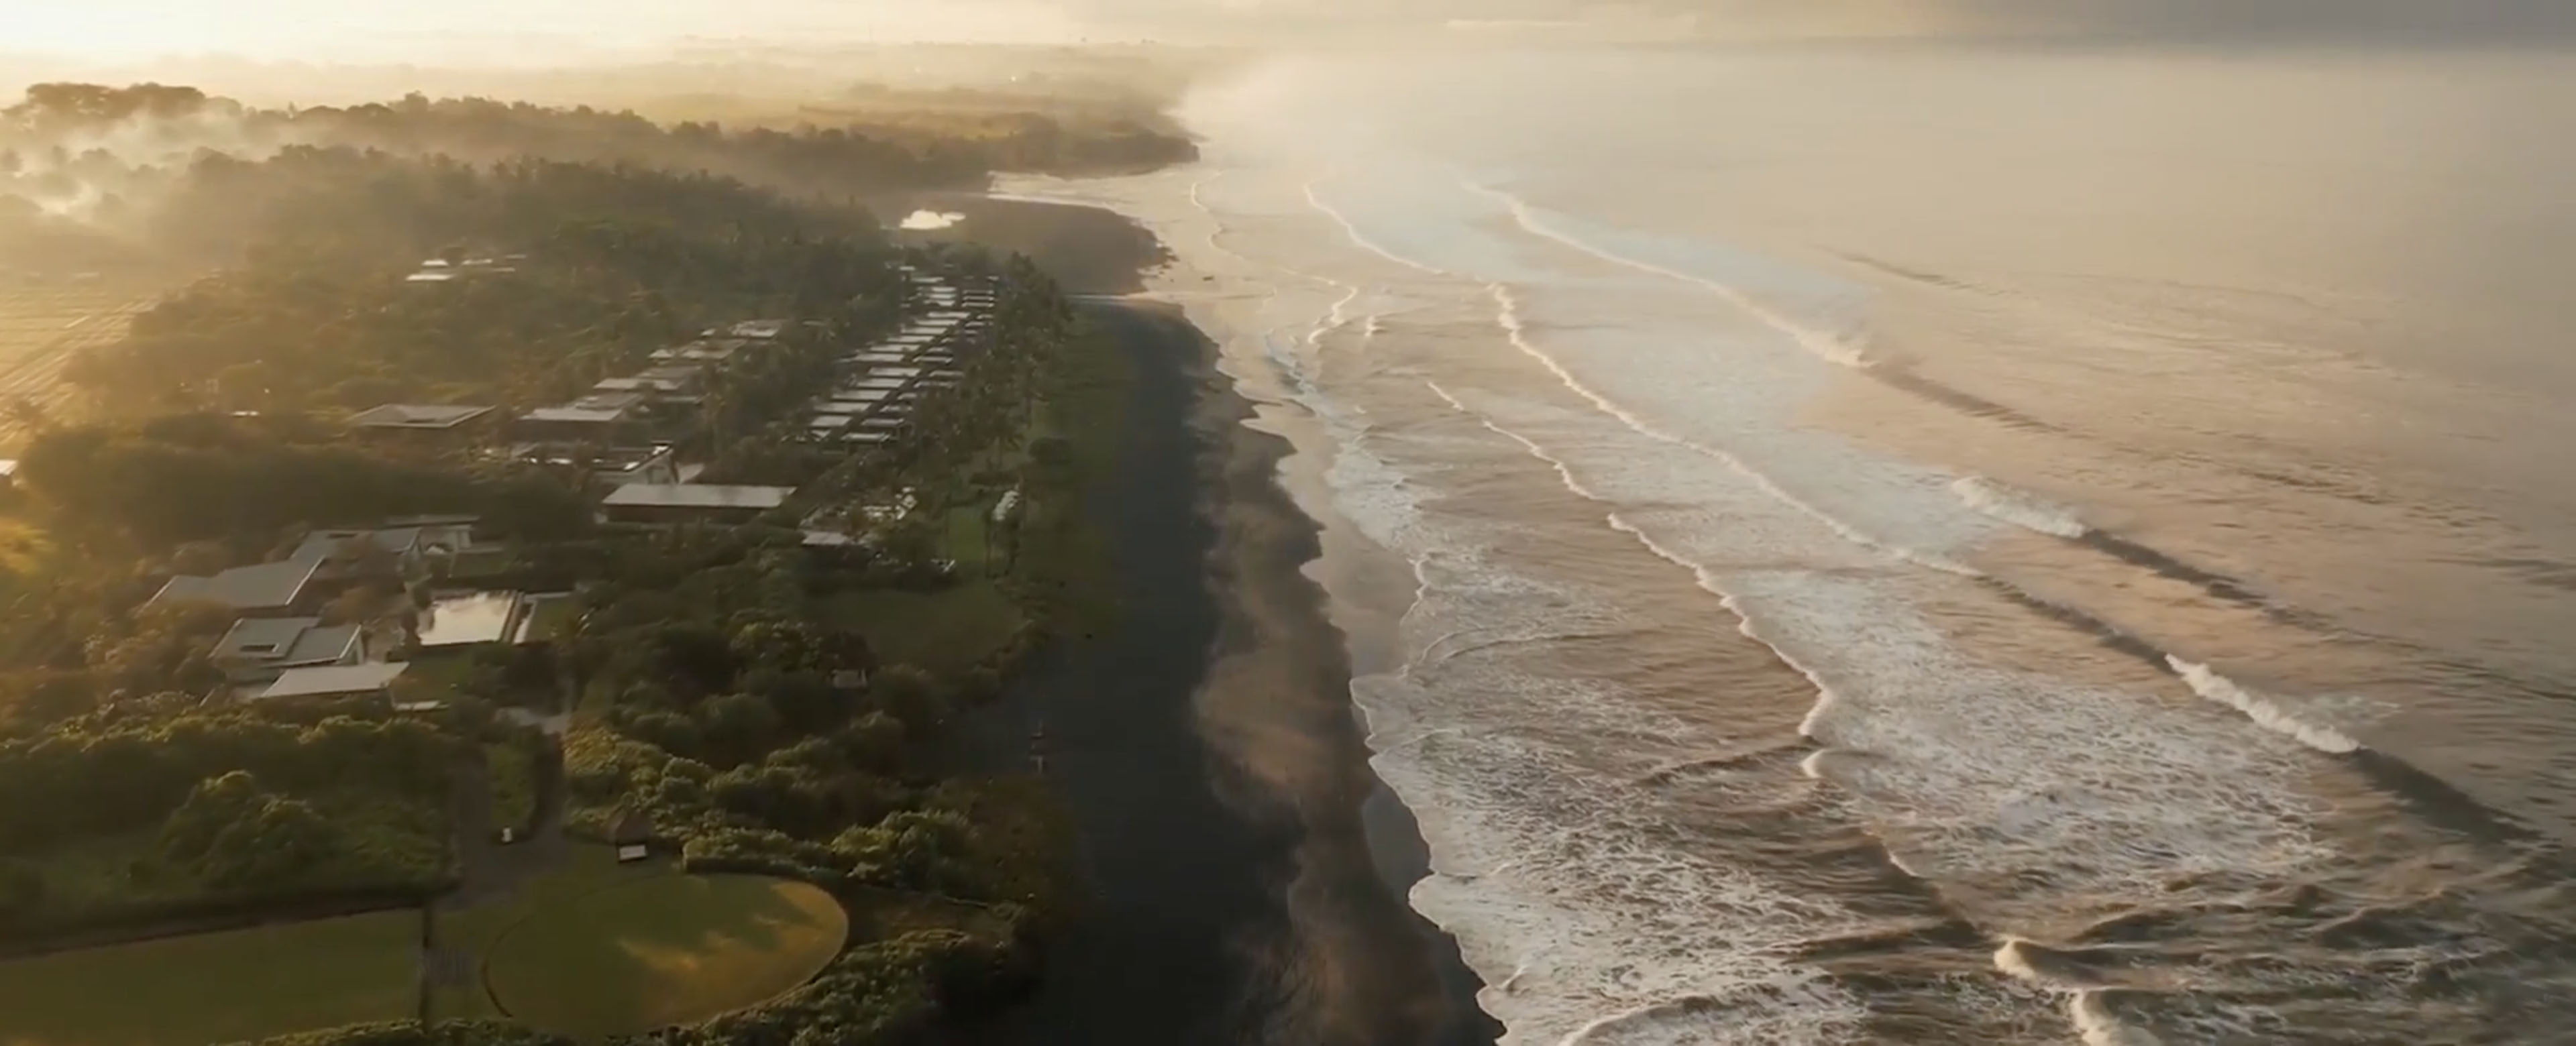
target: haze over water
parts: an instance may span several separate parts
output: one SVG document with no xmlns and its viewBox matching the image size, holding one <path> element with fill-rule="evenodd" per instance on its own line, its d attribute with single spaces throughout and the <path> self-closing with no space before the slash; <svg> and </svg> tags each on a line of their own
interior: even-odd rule
<svg viewBox="0 0 2576 1046">
<path fill-rule="evenodd" d="M 1512 1042 L 2551 1042 L 2576 1020 L 2576 911 L 2562 850 L 2576 832 L 2576 375 L 2567 274 L 2576 271 L 2576 60 L 2547 54 L 2100 54 L 1931 50 L 1461 54 L 1280 60 L 1199 93 L 1183 113 L 1208 139 L 1202 166 L 1117 182 L 1023 184 L 1023 193 L 1104 201 L 1153 224 L 1180 258 L 1159 286 L 1225 345 L 1228 369 L 1300 447 L 1290 484 L 1332 530 L 1320 577 L 1352 637 L 1379 771 L 1420 818 L 1437 868 L 1412 901 L 1459 938 Z"/>
</svg>

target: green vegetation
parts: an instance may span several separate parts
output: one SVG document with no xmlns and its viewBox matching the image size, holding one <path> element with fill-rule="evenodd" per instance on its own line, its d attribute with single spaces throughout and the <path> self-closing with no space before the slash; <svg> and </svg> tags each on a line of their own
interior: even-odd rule
<svg viewBox="0 0 2576 1046">
<path fill-rule="evenodd" d="M 19 554 L 0 561 L 0 933 L 10 943 L 293 914 L 365 898 L 416 903 L 463 878 L 478 906 L 438 914 L 429 1004 L 438 1015 L 514 1018 L 581 1037 L 646 1032 L 658 1043 L 877 1041 L 1000 1004 L 1035 976 L 1040 945 L 1072 909 L 1062 820 L 1037 782 L 956 775 L 949 732 L 1034 643 L 1093 623 L 1104 587 L 1080 495 L 1113 465 L 1098 441 L 1126 386 L 1115 351 L 1076 332 L 1063 292 L 1027 262 L 958 249 L 898 251 L 865 213 L 664 164 L 717 155 L 771 180 L 834 182 L 881 147 L 845 134 L 654 127 L 625 116 L 426 102 L 294 115 L 233 113 L 255 128 L 408 136 L 402 151 L 291 147 L 259 162 L 212 156 L 147 175 L 159 196 L 113 223 L 232 263 L 65 365 L 104 416 L 40 433 L 22 455 Z M 509 546 L 476 566 L 494 588 L 574 594 L 546 606 L 537 645 L 488 648 L 418 665 L 387 701 L 237 701 L 231 689 L 260 678 L 212 654 L 236 613 L 213 605 L 151 606 L 166 578 L 278 561 L 316 530 L 454 513 L 478 516 L 476 542 Z M 701 371 L 703 396 L 658 408 L 649 423 L 710 481 L 794 486 L 792 503 L 749 525 L 597 522 L 585 468 L 505 463 L 487 447 L 350 438 L 345 412 L 385 400 L 553 403 L 718 325 L 785 316 L 780 337 Z M 915 399 L 904 435 L 865 453 L 807 438 L 800 412 L 846 369 L 841 357 L 916 308 L 902 265 L 992 297 L 989 332 L 959 350 L 959 380 Z M 280 946 L 286 963 L 335 962 L 311 1011 L 228 1026 L 170 1004 L 174 1028 L 244 1037 L 401 1016 L 417 1003 L 409 931 L 392 959 L 334 954 L 330 937 Z M 558 869 L 526 869 L 560 840 L 507 853 L 457 852 L 455 812 L 488 797 L 499 825 L 532 820 L 557 797 L 575 835 L 604 836 L 639 818 L 681 868 L 619 869 L 591 846 Z M 45 88 L 11 113 L 0 137 L 71 133 L 96 121 L 178 118 L 223 105 L 185 91 Z M 401 635 L 440 582 L 388 554 L 347 563 L 308 615 Z M 896 180 L 1010 162 L 1107 162 L 1081 145 L 1001 137 L 959 152 L 928 148 Z M 547 1041 L 480 1023 L 455 1032 L 372 1026 L 298 1041 L 391 1046 Z M 493 704 L 577 708 L 557 796 L 548 741 L 500 720 Z M 96 979 L 140 998 L 195 992 L 203 971 L 148 961 Z M 0 1043 L 87 1046 L 154 1017 L 44 1026 Z M 428 256 L 508 259 L 472 279 L 414 284 L 403 276 Z M 477 133 L 516 144 L 489 167 L 419 151 Z M 71 162 L 0 164 L 0 181 L 52 178 Z M 459 955 L 486 975 L 487 994 L 452 984 Z M 1005 491 L 1019 491 L 1021 512 L 989 522 Z M 123 949 L 58 956 L 80 970 Z"/>
<path fill-rule="evenodd" d="M 486 963 L 487 984 L 504 1013 L 539 1028 L 582 1037 L 637 1033 L 698 1021 L 765 1001 L 805 983 L 839 952 L 849 930 L 845 914 L 830 894 L 806 884 L 752 876 L 665 875 L 615 886 L 549 907 L 509 930 L 495 945 Z"/>
<path fill-rule="evenodd" d="M 529 743 L 514 740 L 483 745 L 492 804 L 492 822 L 495 827 L 525 830 L 536 814 L 536 757 Z"/>
<path fill-rule="evenodd" d="M 437 911 L 434 936 L 440 947 L 473 960 L 470 983 L 440 986 L 431 993 L 431 1013 L 439 1019 L 498 1018 L 502 1014 L 494 1007 L 483 977 L 484 964 L 502 938 L 514 928 L 543 913 L 603 890 L 675 874 L 667 862 L 619 864 L 610 846 L 583 844 L 571 846 L 565 858 L 506 893 L 465 909 Z"/>
<path fill-rule="evenodd" d="M 332 893 L 424 894 L 447 877 L 446 818 L 448 767 L 458 752 L 452 735 L 423 720 L 341 715 L 301 724 L 262 707 L 208 710 L 167 702 L 98 712 L 61 723 L 46 737 L 0 742 L 0 850 L 15 856 L 0 871 L 0 931 L 30 932 L 65 928 L 102 917 L 235 910 L 268 899 Z"/>
<path fill-rule="evenodd" d="M 274 203 L 294 195 L 293 183 L 207 197 L 195 191 L 211 179 L 241 190 L 240 167 L 224 151 L 261 155 L 323 143 L 329 153 L 379 153 L 400 161 L 439 156 L 473 164 L 533 159 L 685 173 L 703 172 L 794 195 L 840 200 L 854 193 L 980 186 L 993 172 L 1134 170 L 1193 159 L 1197 151 L 1187 137 L 1162 126 L 1150 103 L 1131 100 L 1079 115 L 1018 111 L 809 111 L 793 130 L 690 122 L 662 125 L 631 112 L 554 108 L 473 98 L 435 100 L 415 95 L 387 104 L 262 110 L 180 86 L 51 83 L 30 85 L 20 103 L 0 111 L 0 253 L 94 269 L 127 266 L 167 256 L 222 262 L 233 258 L 247 236 L 273 220 Z M 314 219 L 377 222 L 376 212 L 322 207 Z M 121 152 L 91 147 L 108 138 L 128 144 Z"/>
<path fill-rule="evenodd" d="M 848 593 L 835 598 L 821 611 L 831 623 L 869 636 L 880 656 L 891 663 L 915 665 L 937 673 L 957 673 L 970 669 L 1009 643 L 1026 624 L 1021 609 L 992 581 L 975 578 L 953 586 L 926 592 L 883 590 Z"/>
<path fill-rule="evenodd" d="M 0 960 L 0 1041 L 16 1046 L 182 1046 L 253 1039 L 356 1023 L 410 1018 L 414 1012 L 420 918 L 417 911 L 407 910 L 81 950 L 27 959 Z"/>
</svg>

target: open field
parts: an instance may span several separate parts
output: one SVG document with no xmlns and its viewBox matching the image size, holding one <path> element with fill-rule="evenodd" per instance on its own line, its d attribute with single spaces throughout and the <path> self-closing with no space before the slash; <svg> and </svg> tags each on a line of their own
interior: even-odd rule
<svg viewBox="0 0 2576 1046">
<path fill-rule="evenodd" d="M 494 1002 L 512 1018 L 538 1028 L 581 1037 L 636 1033 L 705 1019 L 765 1001 L 803 984 L 837 955 L 849 932 L 848 916 L 830 895 L 811 885 L 755 876 L 665 875 L 641 878 L 542 906 L 529 918 L 505 930 L 485 955 L 484 976 Z"/>
<path fill-rule="evenodd" d="M 830 597 L 826 613 L 833 623 L 864 635 L 881 661 L 888 664 L 911 664 L 939 672 L 951 672 L 969 667 L 1007 643 L 1023 622 L 1021 610 L 979 570 L 966 574 L 956 585 L 930 593 L 889 590 L 852 592 Z"/>
<path fill-rule="evenodd" d="M 56 416 L 68 405 L 70 391 L 58 381 L 64 364 L 80 349 L 110 344 L 122 338 L 133 315 L 147 308 L 158 296 L 111 283 L 0 286 L 0 409 L 0 435 L 14 437 L 22 426 L 12 405 L 21 400 Z"/>
<path fill-rule="evenodd" d="M 419 915 L 414 909 L 101 948 L 0 963 L 0 1042 L 12 1046 L 196 1046 L 201 1043 L 240 1041 L 356 1023 L 410 1018 L 416 1011 Z"/>
<path fill-rule="evenodd" d="M 521 883 L 510 896 L 463 910 L 441 911 L 437 916 L 436 938 L 441 949 L 470 956 L 477 970 L 470 984 L 434 990 L 431 1001 L 433 1015 L 442 1019 L 499 1018 L 480 973 L 495 944 L 518 925 L 555 906 L 568 904 L 587 894 L 648 879 L 677 875 L 667 863 L 617 864 L 612 848 L 602 845 L 578 844 L 570 847 L 561 863 Z"/>
</svg>

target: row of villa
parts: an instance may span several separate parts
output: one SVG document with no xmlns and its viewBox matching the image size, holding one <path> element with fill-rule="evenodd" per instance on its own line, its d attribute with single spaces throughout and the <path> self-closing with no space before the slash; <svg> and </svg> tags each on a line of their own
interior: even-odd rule
<svg viewBox="0 0 2576 1046">
<path fill-rule="evenodd" d="M 505 550 L 478 543 L 472 517 L 392 519 L 365 528 L 312 530 L 280 559 L 203 575 L 172 576 L 152 598 L 153 605 L 215 604 L 238 615 L 212 652 L 234 699 L 249 700 L 373 697 L 394 701 L 396 684 L 419 662 L 483 647 L 547 642 L 553 627 L 549 607 L 570 607 L 568 594 L 485 590 L 457 584 Z M 388 404 L 357 413 L 350 422 L 362 437 L 482 448 L 515 460 L 583 471 L 606 521 L 630 523 L 747 522 L 786 504 L 794 488 L 697 483 L 704 466 L 676 460 L 680 437 L 701 421 L 708 381 L 718 369 L 780 342 L 797 321 L 763 318 L 734 324 L 651 354 L 651 366 L 631 375 L 603 379 L 578 398 L 507 417 L 492 406 Z M 903 267 L 915 306 L 902 328 L 882 341 L 842 353 L 837 383 L 810 402 L 805 418 L 807 438 L 864 453 L 905 433 L 922 395 L 964 381 L 963 356 L 989 345 L 997 296 L 990 284 Z M 429 592 L 427 600 L 389 613 L 351 615 L 333 602 L 356 587 L 392 585 Z M 514 271 L 520 257 L 426 262 L 409 282 L 435 284 Z"/>
</svg>

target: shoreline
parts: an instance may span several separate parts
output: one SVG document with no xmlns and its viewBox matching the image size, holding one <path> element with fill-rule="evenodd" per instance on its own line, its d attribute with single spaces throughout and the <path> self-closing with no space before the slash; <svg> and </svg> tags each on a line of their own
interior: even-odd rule
<svg viewBox="0 0 2576 1046">
<path fill-rule="evenodd" d="M 1142 226 L 1103 208 L 999 200 L 1008 217 L 959 199 L 945 205 L 969 214 L 957 237 L 1011 243 L 990 225 L 1040 215 L 1051 243 L 1120 235 L 1116 251 L 1057 253 L 1050 268 L 1070 291 L 1108 296 L 1082 306 L 1119 343 L 1133 377 L 1117 477 L 1092 506 L 1108 540 L 1123 607 L 1116 628 L 1046 653 L 995 714 L 998 745 L 1042 722 L 1049 738 L 1048 782 L 1072 809 L 1096 906 L 1053 956 L 1037 998 L 971 1041 L 998 1043 L 1272 1042 L 1485 1046 L 1501 1031 L 1473 1003 L 1481 984 L 1460 959 L 1455 941 L 1409 907 L 1406 892 L 1429 872 L 1428 853 L 1411 816 L 1370 768 L 1365 723 L 1351 692 L 1351 651 L 1316 578 L 1327 527 L 1302 511 L 1282 477 L 1298 448 L 1262 423 L 1263 409 L 1220 369 L 1216 345 L 1175 307 L 1139 298 L 1142 262 L 1162 255 Z M 1128 263 L 1095 268 L 1079 263 L 1111 257 Z"/>
</svg>

